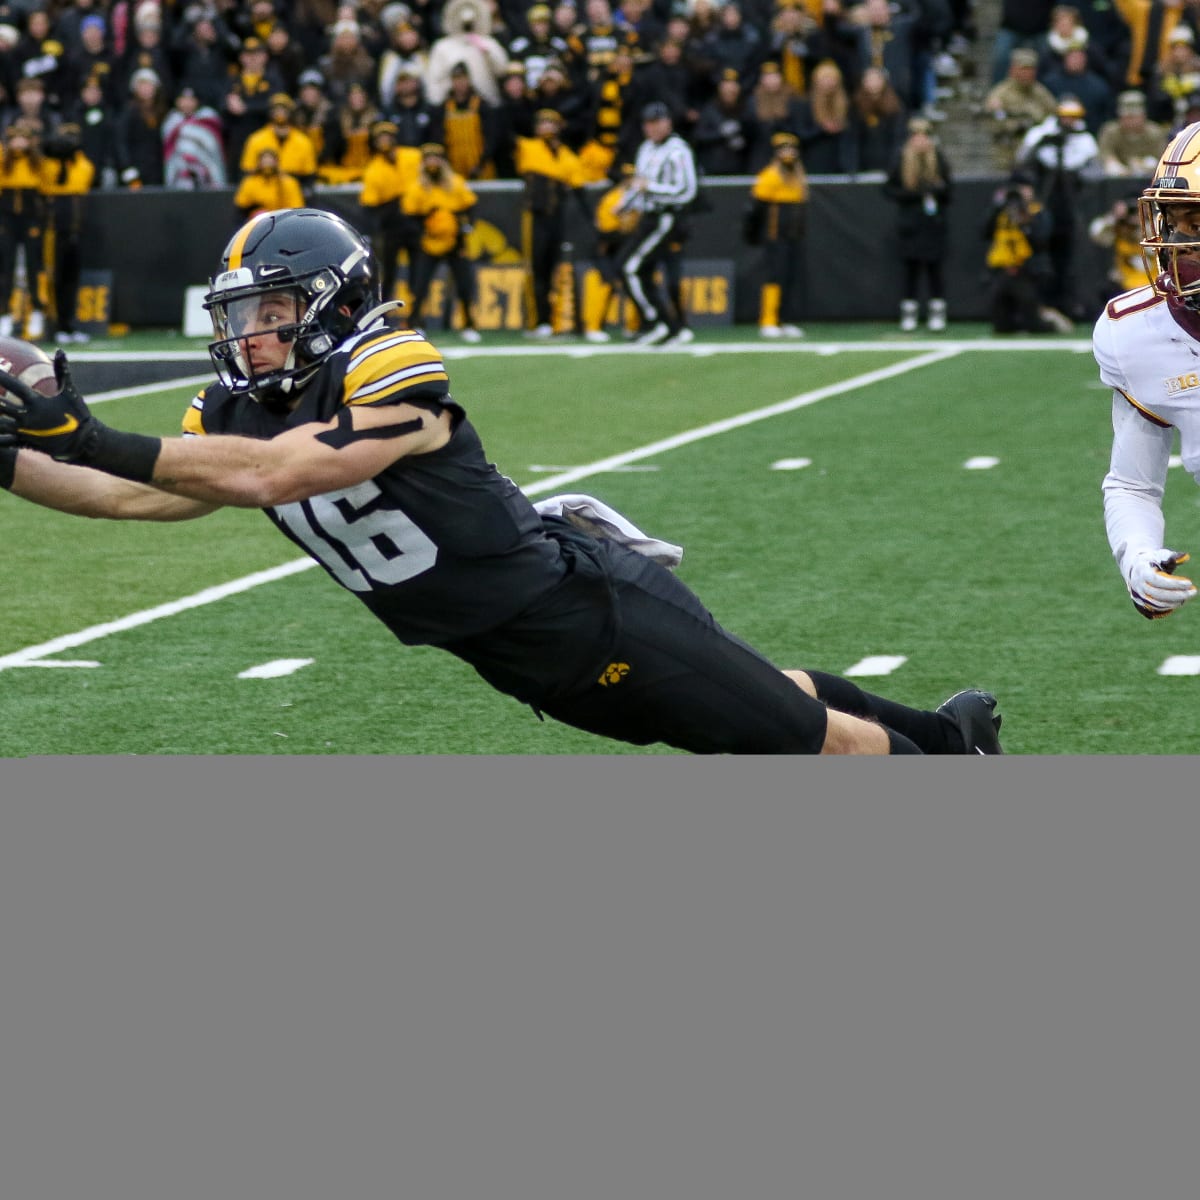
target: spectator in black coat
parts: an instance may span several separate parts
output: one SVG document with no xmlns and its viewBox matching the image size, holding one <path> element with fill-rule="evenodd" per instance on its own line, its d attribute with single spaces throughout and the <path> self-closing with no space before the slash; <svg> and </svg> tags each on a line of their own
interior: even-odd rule
<svg viewBox="0 0 1200 1200">
<path fill-rule="evenodd" d="M 714 98 L 701 108 L 691 139 L 698 165 L 707 176 L 744 175 L 748 168 L 752 126 L 738 73 L 734 68 L 726 68 L 721 74 Z"/>
<path fill-rule="evenodd" d="M 220 17 L 202 9 L 195 17 L 176 28 L 170 42 L 170 53 L 179 87 L 191 87 L 203 105 L 221 110 L 229 87 L 230 72 L 239 59 L 240 43 Z"/>
<path fill-rule="evenodd" d="M 752 81 L 765 54 L 764 38 L 751 23 L 743 19 L 741 10 L 736 3 L 725 3 L 718 11 L 716 27 L 701 41 L 700 52 L 712 65 L 718 78 L 721 70 L 735 69 L 741 78 Z"/>
<path fill-rule="evenodd" d="M 945 330 L 947 316 L 942 266 L 947 252 L 947 224 L 945 210 L 951 198 L 952 181 L 948 162 L 933 138 L 930 122 L 917 116 L 908 122 L 908 136 L 894 162 L 884 185 L 884 192 L 897 207 L 896 235 L 893 243 L 902 274 L 900 329 L 907 332 L 917 329 L 923 283 L 927 302 L 927 325 L 932 332 Z"/>
<path fill-rule="evenodd" d="M 271 96 L 284 90 L 281 76 L 269 61 L 269 53 L 264 43 L 254 36 L 244 39 L 238 54 L 238 70 L 228 82 L 221 104 L 216 106 L 225 126 L 227 163 L 230 180 L 239 178 L 241 152 L 247 137 L 267 123 Z"/>
<path fill-rule="evenodd" d="M 115 72 L 118 82 L 118 88 L 131 86 L 134 74 L 143 70 L 151 70 L 158 76 L 163 99 L 173 97 L 175 85 L 174 72 L 163 37 L 162 20 L 159 8 L 143 6 L 137 9 L 133 22 L 133 28 L 124 53 L 120 58 Z"/>
<path fill-rule="evenodd" d="M 857 152 L 857 171 L 862 172 L 887 172 L 891 168 L 907 134 L 907 114 L 904 106 L 884 71 L 877 67 L 867 67 L 852 98 L 852 122 L 855 133 Z"/>
<path fill-rule="evenodd" d="M 804 167 L 809 175 L 836 174 L 853 174 L 857 169 L 857 149 L 855 133 L 850 117 L 850 102 L 840 69 L 830 60 L 816 66 L 811 79 L 809 95 L 803 104 L 799 133 Z"/>
<path fill-rule="evenodd" d="M 89 17 L 98 15 L 104 21 L 104 11 L 110 6 L 103 0 L 75 0 L 68 6 L 58 6 L 60 10 L 53 23 L 53 35 L 68 51 L 79 43 L 83 21 Z"/>
<path fill-rule="evenodd" d="M 3 115 L 2 124 L 5 129 L 16 120 L 22 120 L 31 129 L 36 131 L 39 140 L 48 138 L 56 128 L 61 118 L 49 104 L 45 85 L 41 78 L 35 76 L 18 79 L 15 86 L 15 104 L 7 108 Z"/>
<path fill-rule="evenodd" d="M 781 133 L 800 135 L 805 114 L 804 106 L 798 94 L 784 76 L 781 64 L 773 60 L 762 64 L 759 70 L 758 80 L 749 98 L 747 112 L 751 125 L 751 144 L 749 154 L 748 168 L 751 173 L 756 173 L 765 167 L 775 155 L 774 134 Z"/>
<path fill-rule="evenodd" d="M 164 157 L 162 137 L 162 122 L 168 109 L 160 80 L 153 70 L 146 68 L 134 73 L 130 81 L 131 96 L 118 116 L 116 126 L 117 160 L 120 183 L 128 188 L 137 189 L 146 186 L 162 186 L 164 182 Z"/>
<path fill-rule="evenodd" d="M 1073 96 L 1084 105 L 1086 127 L 1093 135 L 1097 134 L 1101 126 L 1115 115 L 1115 92 L 1104 76 L 1091 69 L 1085 37 L 1064 54 L 1061 65 L 1050 70 L 1043 79 L 1045 85 L 1055 97 Z"/>
<path fill-rule="evenodd" d="M 1057 0 L 1001 0 L 1000 18 L 992 49 L 992 85 L 998 84 L 1008 76 L 1012 50 L 1019 48 L 1037 49 L 1039 40 L 1049 28 L 1051 13 Z"/>
<path fill-rule="evenodd" d="M 658 45 L 654 60 L 636 69 L 630 90 L 629 111 L 636 114 L 649 102 L 659 100 L 667 104 L 672 114 L 674 129 L 689 140 L 699 115 L 700 105 L 695 98 L 702 89 L 698 84 L 696 71 L 685 57 L 685 43 L 668 36 Z M 639 141 L 641 137 L 640 126 L 635 120 L 633 124 L 634 135 Z"/>
<path fill-rule="evenodd" d="M 517 177 L 515 162 L 516 139 L 533 137 L 536 105 L 527 86 L 524 65 L 518 62 L 512 62 L 500 80 L 501 99 L 495 114 L 495 147 L 493 160 L 498 178 L 511 179 Z"/>
<path fill-rule="evenodd" d="M 383 112 L 384 118 L 394 124 L 397 130 L 396 136 L 398 145 L 416 147 L 440 140 L 440 136 L 435 136 L 438 119 L 435 108 L 425 101 L 420 77 L 412 63 L 403 63 L 398 66 L 393 82 L 392 94 Z"/>
<path fill-rule="evenodd" d="M 294 95 L 298 85 L 298 80 L 306 65 L 304 54 L 298 42 L 294 40 L 287 25 L 279 21 L 270 29 L 264 41 L 269 52 L 269 61 L 275 67 L 283 81 L 285 92 L 290 95 Z"/>
<path fill-rule="evenodd" d="M 114 188 L 118 183 L 117 160 L 117 122 L 114 109 L 106 100 L 100 81 L 94 77 L 84 81 L 78 97 L 67 106 L 64 114 L 67 120 L 80 128 L 81 150 L 96 168 L 95 187 Z"/>
<path fill-rule="evenodd" d="M 26 28 L 14 51 L 21 78 L 40 78 L 46 89 L 47 101 L 53 109 L 58 110 L 64 97 L 71 94 L 73 83 L 66 62 L 66 53 L 63 44 L 52 36 L 52 22 L 47 10 L 39 7 L 27 12 Z"/>
<path fill-rule="evenodd" d="M 68 81 L 67 90 L 63 98 L 64 106 L 73 102 L 86 79 L 94 76 L 99 80 L 107 101 L 115 107 L 119 106 L 120 99 L 117 94 L 112 68 L 112 58 L 107 39 L 107 28 L 105 18 L 97 14 L 89 14 L 78 23 L 78 33 L 73 41 L 69 43 L 65 61 L 65 74 Z"/>
</svg>

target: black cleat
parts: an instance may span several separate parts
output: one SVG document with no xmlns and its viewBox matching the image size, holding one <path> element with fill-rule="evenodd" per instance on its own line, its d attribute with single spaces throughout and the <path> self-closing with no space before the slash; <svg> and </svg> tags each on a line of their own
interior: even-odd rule
<svg viewBox="0 0 1200 1200">
<path fill-rule="evenodd" d="M 955 694 L 940 705 L 936 711 L 950 720 L 962 736 L 964 745 L 962 753 L 986 755 L 1004 754 L 998 737 L 1002 719 L 995 711 L 997 700 L 991 693 L 976 689 L 966 689 Z"/>
</svg>

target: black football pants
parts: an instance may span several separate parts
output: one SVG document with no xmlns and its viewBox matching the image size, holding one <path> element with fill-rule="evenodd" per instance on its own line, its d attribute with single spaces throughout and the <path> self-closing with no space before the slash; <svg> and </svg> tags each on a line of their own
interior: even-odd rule
<svg viewBox="0 0 1200 1200">
<path fill-rule="evenodd" d="M 473 663 L 486 680 L 560 722 L 600 735 L 640 746 L 660 742 L 692 753 L 819 753 L 826 733 L 826 706 L 806 694 L 767 659 L 720 626 L 690 589 L 668 570 L 641 555 L 608 542 L 592 543 L 592 549 L 574 556 L 574 570 L 529 613 L 465 646 L 447 647 Z"/>
</svg>

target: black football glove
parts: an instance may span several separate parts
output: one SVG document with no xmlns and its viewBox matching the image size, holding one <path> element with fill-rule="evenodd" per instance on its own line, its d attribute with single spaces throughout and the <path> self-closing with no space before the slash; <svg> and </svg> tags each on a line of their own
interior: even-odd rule
<svg viewBox="0 0 1200 1200">
<path fill-rule="evenodd" d="M 0 369 L 0 386 L 7 394 L 0 397 L 0 447 L 23 447 L 42 452 L 61 462 L 83 464 L 118 477 L 139 482 L 151 482 L 161 447 L 161 439 L 111 429 L 96 418 L 74 386 L 65 352 L 59 349 L 54 356 L 54 374 L 59 390 L 52 396 L 46 396 Z"/>
<path fill-rule="evenodd" d="M 47 396 L 0 369 L 0 385 L 6 394 L 0 398 L 0 445 L 25 447 L 43 452 L 60 461 L 68 462 L 87 461 L 99 433 L 99 424 L 74 386 L 65 352 L 59 349 L 54 356 L 54 371 L 59 390 L 54 396 Z"/>
</svg>

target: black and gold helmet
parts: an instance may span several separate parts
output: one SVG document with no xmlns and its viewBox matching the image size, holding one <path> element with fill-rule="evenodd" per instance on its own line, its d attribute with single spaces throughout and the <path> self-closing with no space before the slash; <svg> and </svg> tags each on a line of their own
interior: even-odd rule
<svg viewBox="0 0 1200 1200">
<path fill-rule="evenodd" d="M 303 208 L 260 212 L 236 231 L 225 249 L 219 273 L 213 277 L 203 305 L 213 318 L 214 338 L 208 349 L 220 381 L 233 391 L 247 393 L 260 402 L 276 404 L 304 386 L 336 346 L 379 308 L 379 276 L 369 243 L 342 218 L 327 211 Z M 271 328 L 281 341 L 292 345 L 283 367 L 256 377 L 245 356 L 243 338 L 257 331 L 256 317 L 265 294 L 295 293 L 297 318 L 293 324 Z"/>
<path fill-rule="evenodd" d="M 1156 291 L 1193 309 L 1200 310 L 1200 234 L 1185 232 L 1177 228 L 1180 210 L 1184 208 L 1200 211 L 1200 122 L 1185 127 L 1172 138 L 1155 168 L 1151 183 L 1140 195 L 1138 204 L 1144 265 Z"/>
</svg>

